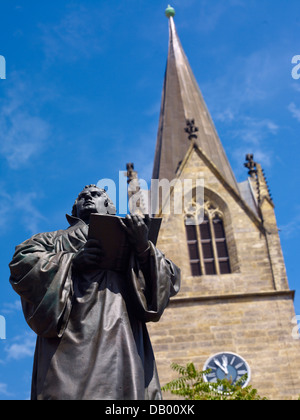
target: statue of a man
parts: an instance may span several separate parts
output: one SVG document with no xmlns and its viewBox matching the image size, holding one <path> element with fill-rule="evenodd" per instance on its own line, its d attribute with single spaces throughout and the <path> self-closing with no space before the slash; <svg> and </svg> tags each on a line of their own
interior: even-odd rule
<svg viewBox="0 0 300 420">
<path fill-rule="evenodd" d="M 21 296 L 23 311 L 27 322 L 37 335 L 32 382 L 32 400 L 98 400 L 107 399 L 126 400 L 161 399 L 161 391 L 153 353 L 146 326 L 146 322 L 159 321 L 171 297 L 180 290 L 180 270 L 159 251 L 148 239 L 148 228 L 140 216 L 127 216 L 123 225 L 132 248 L 126 273 L 101 269 L 98 264 L 104 257 L 99 241 L 87 239 L 91 213 L 115 214 L 115 208 L 105 191 L 91 184 L 80 193 L 73 207 L 72 216 L 67 216 L 70 227 L 64 230 L 38 234 L 17 247 L 10 266 L 11 274 L 10 281 L 15 291 Z"/>
</svg>

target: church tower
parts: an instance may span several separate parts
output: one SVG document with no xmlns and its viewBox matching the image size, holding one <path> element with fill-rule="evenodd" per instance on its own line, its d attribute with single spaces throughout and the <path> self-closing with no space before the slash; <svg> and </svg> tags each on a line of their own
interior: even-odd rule
<svg viewBox="0 0 300 420">
<path fill-rule="evenodd" d="M 183 364 L 193 362 L 199 370 L 209 366 L 212 370 L 209 381 L 215 381 L 217 377 L 231 375 L 235 380 L 247 373 L 249 382 L 263 396 L 273 399 L 285 399 L 298 398 L 300 394 L 300 342 L 293 338 L 294 294 L 289 288 L 272 200 L 261 165 L 255 162 L 253 155 L 247 155 L 245 165 L 249 171 L 249 177 L 242 183 L 237 183 L 225 152 L 177 34 L 174 21 L 174 10 L 170 6 L 166 12 L 169 19 L 170 38 L 153 171 L 153 179 L 173 181 L 196 180 L 203 179 L 203 199 L 199 200 L 193 186 L 189 202 L 184 205 L 181 214 L 172 213 L 164 214 L 161 208 L 156 215 L 163 218 L 158 247 L 182 269 L 182 285 L 180 294 L 173 298 L 159 324 L 148 325 L 162 385 L 176 377 L 170 368 L 172 362 Z M 174 201 L 175 189 L 170 189 L 170 202 Z"/>
</svg>

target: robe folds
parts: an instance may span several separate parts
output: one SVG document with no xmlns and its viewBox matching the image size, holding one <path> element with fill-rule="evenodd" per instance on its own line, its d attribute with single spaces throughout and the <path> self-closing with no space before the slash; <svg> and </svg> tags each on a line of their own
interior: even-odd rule
<svg viewBox="0 0 300 420">
<path fill-rule="evenodd" d="M 10 281 L 15 291 L 20 295 L 25 319 L 37 336 L 33 370 L 31 399 L 36 400 L 149 400 L 161 399 L 161 391 L 152 348 L 145 323 L 159 321 L 171 297 L 178 293 L 180 285 L 180 270 L 170 261 L 150 242 L 147 260 L 142 262 L 132 252 L 126 273 L 96 269 L 81 273 L 74 269 L 72 262 L 77 253 L 87 242 L 88 226 L 81 220 L 67 215 L 70 226 L 67 230 L 38 234 L 16 247 L 16 251 L 10 266 L 11 274 Z M 146 270 L 141 268 L 142 264 L 147 266 Z"/>
</svg>

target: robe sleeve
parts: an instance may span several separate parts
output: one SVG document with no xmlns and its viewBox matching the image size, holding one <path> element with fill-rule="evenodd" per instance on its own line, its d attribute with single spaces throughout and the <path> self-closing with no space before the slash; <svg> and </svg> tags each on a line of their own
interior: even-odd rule
<svg viewBox="0 0 300 420">
<path fill-rule="evenodd" d="M 164 254 L 160 251 L 149 241 L 149 247 L 147 261 L 140 262 L 136 256 L 132 255 L 129 276 L 129 293 L 131 294 L 130 299 L 136 316 L 143 322 L 157 322 L 161 317 L 165 309 L 168 305 L 170 298 L 174 296 L 179 292 L 181 277 L 180 269 L 173 263 L 169 260 L 165 258 Z"/>
<path fill-rule="evenodd" d="M 22 306 L 26 321 L 33 331 L 38 335 L 49 338 L 54 338 L 61 337 L 66 326 L 71 308 L 72 287 L 71 272 L 72 261 L 74 253 L 65 251 L 55 252 L 54 245 L 54 235 L 50 233 L 36 235 L 32 238 L 17 247 L 12 261 L 9 266 L 11 271 L 10 283 L 15 291 L 21 296 Z"/>
</svg>

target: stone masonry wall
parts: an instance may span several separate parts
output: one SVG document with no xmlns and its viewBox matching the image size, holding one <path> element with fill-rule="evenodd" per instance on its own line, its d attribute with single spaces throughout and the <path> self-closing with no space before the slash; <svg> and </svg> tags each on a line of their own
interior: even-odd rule
<svg viewBox="0 0 300 420">
<path fill-rule="evenodd" d="M 193 361 L 200 370 L 211 355 L 223 351 L 237 353 L 246 359 L 252 371 L 251 384 L 256 387 L 261 395 L 274 399 L 298 398 L 300 393 L 300 342 L 291 337 L 293 327 L 292 320 L 295 315 L 293 303 L 293 293 L 289 290 L 278 232 L 274 227 L 275 213 L 268 205 L 265 212 L 266 224 L 272 225 L 273 230 L 267 240 L 258 218 L 245 207 L 217 173 L 205 161 L 195 148 L 186 160 L 179 176 L 180 180 L 203 177 L 205 182 L 205 198 L 216 203 L 222 210 L 232 272 L 231 274 L 193 277 L 191 274 L 184 220 L 184 215 L 164 214 L 162 226 L 157 247 L 182 269 L 182 285 L 180 293 L 172 301 L 159 323 L 148 326 L 156 357 L 161 383 L 164 384 L 175 377 L 169 366 L 173 362 L 184 364 Z M 271 265 L 270 255 L 275 263 Z"/>
<path fill-rule="evenodd" d="M 205 362 L 211 355 L 224 351 L 236 353 L 243 357 L 249 364 L 251 371 L 251 385 L 258 390 L 260 395 L 273 399 L 297 399 L 300 395 L 300 379 L 299 375 L 300 367 L 300 341 L 292 339 L 292 334 L 294 311 L 293 302 L 291 296 L 259 296 L 248 298 L 199 301 L 180 303 L 173 303 L 167 310 L 158 324 L 149 325 L 150 334 L 157 362 L 160 379 L 162 386 L 178 375 L 169 368 L 173 362 L 185 365 L 192 361 L 198 369 L 202 370 Z"/>
</svg>

